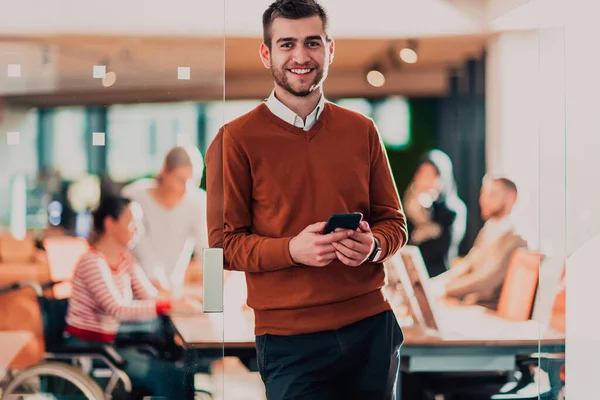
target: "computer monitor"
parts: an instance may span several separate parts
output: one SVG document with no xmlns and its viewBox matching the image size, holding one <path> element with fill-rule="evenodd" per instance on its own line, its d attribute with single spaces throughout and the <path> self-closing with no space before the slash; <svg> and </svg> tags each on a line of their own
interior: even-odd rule
<svg viewBox="0 0 600 400">
<path fill-rule="evenodd" d="M 390 261 L 399 277 L 407 297 L 408 302 L 417 321 L 424 328 L 434 331 L 438 331 L 439 327 L 436 303 L 434 296 L 430 289 L 429 282 L 430 278 L 418 247 L 414 246 L 406 246 L 394 255 Z"/>
<path fill-rule="evenodd" d="M 429 333 L 445 340 L 469 340 L 473 339 L 486 340 L 537 340 L 545 324 L 534 320 L 520 321 L 511 321 L 501 317 L 496 313 L 478 305 L 466 305 L 440 299 L 435 285 L 442 283 L 441 276 L 431 280 L 418 247 L 414 246 L 407 246 L 398 252 L 397 256 L 398 271 L 412 307 L 415 311 L 419 324 Z M 540 306 L 538 297 L 536 304 L 536 308 Z"/>
<path fill-rule="evenodd" d="M 52 237 L 44 240 L 43 244 L 46 252 L 49 267 L 50 275 L 52 281 L 61 281 L 62 283 L 54 286 L 53 291 L 54 297 L 59 299 L 70 297 L 71 293 L 71 282 L 74 271 L 81 257 L 89 250 L 89 244 L 85 239 L 76 237 Z"/>
</svg>

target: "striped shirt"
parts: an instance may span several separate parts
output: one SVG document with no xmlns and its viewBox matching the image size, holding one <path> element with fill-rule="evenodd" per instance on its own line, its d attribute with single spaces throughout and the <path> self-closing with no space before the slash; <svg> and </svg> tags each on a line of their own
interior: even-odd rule
<svg viewBox="0 0 600 400">
<path fill-rule="evenodd" d="M 155 300 L 157 292 L 136 262 L 134 257 L 129 254 L 122 254 L 118 265 L 110 266 L 104 256 L 95 250 L 91 250 L 81 258 L 75 270 L 72 282 L 72 292 L 69 303 L 66 319 L 67 327 L 65 332 L 85 340 L 108 341 L 113 341 L 121 321 L 140 321 L 154 319 L 164 306 Z"/>
</svg>

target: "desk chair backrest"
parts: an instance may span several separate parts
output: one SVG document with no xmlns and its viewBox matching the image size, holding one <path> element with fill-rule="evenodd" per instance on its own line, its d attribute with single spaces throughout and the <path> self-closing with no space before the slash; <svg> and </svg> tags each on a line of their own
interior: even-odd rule
<svg viewBox="0 0 600 400">
<path fill-rule="evenodd" d="M 560 333 L 566 333 L 566 269 L 563 268 L 563 271 L 558 289 L 555 297 L 550 320 L 550 328 Z"/>
<path fill-rule="evenodd" d="M 501 317 L 509 320 L 518 321 L 525 321 L 531 318 L 535 298 L 539 280 L 539 273 L 540 263 L 543 257 L 542 255 L 520 248 L 515 251 L 512 256 L 501 292 L 497 310 L 497 314 Z"/>
<path fill-rule="evenodd" d="M 89 249 L 89 244 L 85 239 L 76 237 L 52 237 L 44 240 L 43 244 L 46 251 L 50 274 L 51 281 L 63 281 L 65 282 L 54 286 L 53 291 L 54 297 L 58 299 L 66 298 L 71 295 L 71 280 L 76 266 L 79 260 Z"/>
<path fill-rule="evenodd" d="M 537 321 L 541 327 L 546 328 L 550 327 L 554 311 L 553 311 L 557 298 L 560 294 L 561 278 L 564 274 L 565 262 L 564 258 L 553 256 L 545 256 L 540 269 L 539 283 L 534 308 L 532 315 L 532 320 Z"/>
</svg>

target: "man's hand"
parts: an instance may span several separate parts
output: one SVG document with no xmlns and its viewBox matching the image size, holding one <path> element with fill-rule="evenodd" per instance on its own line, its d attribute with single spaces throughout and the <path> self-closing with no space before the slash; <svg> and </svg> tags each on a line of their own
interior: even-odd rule
<svg viewBox="0 0 600 400">
<path fill-rule="evenodd" d="M 297 236 L 290 241 L 289 249 L 292 260 L 297 264 L 316 267 L 323 267 L 329 264 L 336 259 L 336 250 L 332 244 L 348 238 L 358 233 L 350 230 L 343 230 L 330 233 L 326 235 L 321 234 L 326 225 L 326 222 L 320 222 L 308 226 Z"/>
<path fill-rule="evenodd" d="M 365 262 L 374 250 L 375 246 L 374 238 L 370 228 L 366 221 L 362 221 L 354 235 L 348 238 L 346 238 L 332 244 L 335 249 L 336 256 L 343 264 L 350 266 L 359 266 Z"/>
</svg>

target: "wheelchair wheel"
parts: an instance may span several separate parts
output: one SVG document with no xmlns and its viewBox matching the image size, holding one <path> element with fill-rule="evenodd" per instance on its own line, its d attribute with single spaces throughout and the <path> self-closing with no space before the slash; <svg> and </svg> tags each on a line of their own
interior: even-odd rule
<svg viewBox="0 0 600 400">
<path fill-rule="evenodd" d="M 104 400 L 104 394 L 101 388 L 92 378 L 84 374 L 81 370 L 66 364 L 58 362 L 44 362 L 26 369 L 16 375 L 7 385 L 5 389 L 2 393 L 1 400 L 20 400 L 30 398 L 49 400 Z"/>
</svg>

